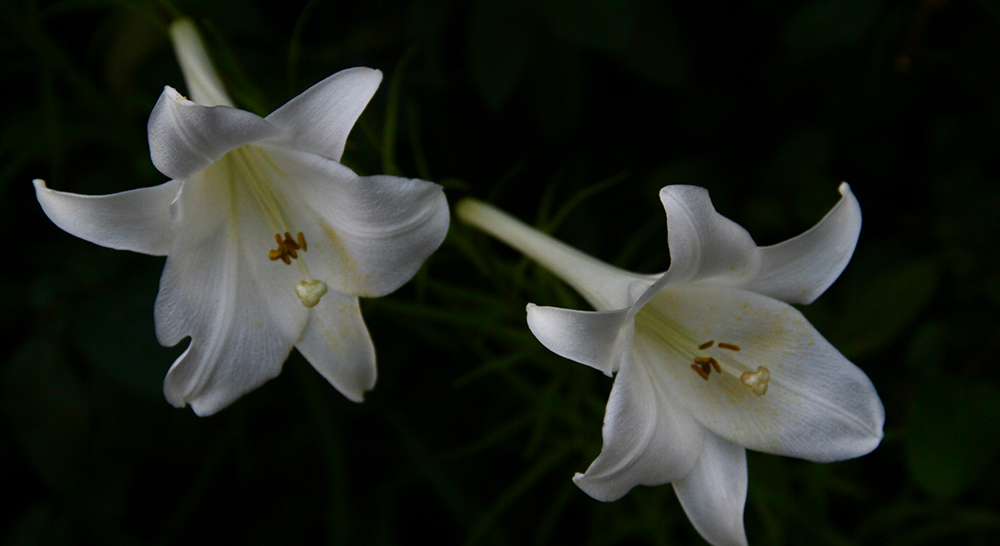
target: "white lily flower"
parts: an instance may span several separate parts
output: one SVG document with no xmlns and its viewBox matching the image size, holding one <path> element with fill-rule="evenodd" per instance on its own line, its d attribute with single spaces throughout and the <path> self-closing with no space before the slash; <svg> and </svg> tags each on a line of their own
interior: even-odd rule
<svg viewBox="0 0 1000 546">
<path fill-rule="evenodd" d="M 744 228 L 715 212 L 705 188 L 669 185 L 659 192 L 667 217 L 670 268 L 661 275 L 641 275 L 612 267 L 551 238 L 488 205 L 467 199 L 456 206 L 457 216 L 518 249 L 568 282 L 594 306 L 596 312 L 527 305 L 527 320 L 532 333 L 552 352 L 616 376 L 604 418 L 602 452 L 584 473 L 575 475 L 574 482 L 595 500 L 615 501 L 635 486 L 672 483 L 683 508 L 699 533 L 711 544 L 746 545 L 743 517 L 748 481 L 745 448 L 824 463 L 851 458 L 873 451 L 883 437 L 884 409 L 870 379 L 820 335 L 791 303 L 808 304 L 826 290 L 845 268 L 855 248 L 861 225 L 860 206 L 846 183 L 840 186 L 841 200 L 816 226 L 799 236 L 773 246 L 757 247 Z"/>
<path fill-rule="evenodd" d="M 167 86 L 149 116 L 148 136 L 153 164 L 171 180 L 161 185 L 102 196 L 89 196 L 52 191 L 35 179 L 36 195 L 46 214 L 57 226 L 78 237 L 106 247 L 167 256 L 155 305 L 156 338 L 169 347 L 190 336 L 190 344 L 169 370 L 163 386 L 167 401 L 180 408 L 189 403 L 198 415 L 211 415 L 279 373 L 293 346 L 344 396 L 358 403 L 376 381 L 375 350 L 360 312 L 358 296 L 376 297 L 390 293 L 409 280 L 444 239 L 450 220 L 442 187 L 426 181 L 386 176 L 360 177 L 339 162 L 349 132 L 382 80 L 380 71 L 359 67 L 339 72 L 318 83 L 264 118 L 232 107 L 192 23 L 181 20 L 170 27 L 172 38 L 193 102 Z"/>
</svg>

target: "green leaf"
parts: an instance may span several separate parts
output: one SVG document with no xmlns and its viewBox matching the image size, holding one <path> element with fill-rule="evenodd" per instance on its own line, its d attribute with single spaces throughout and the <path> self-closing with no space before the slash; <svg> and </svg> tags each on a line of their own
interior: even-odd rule
<svg viewBox="0 0 1000 546">
<path fill-rule="evenodd" d="M 157 292 L 157 276 L 150 274 L 141 274 L 124 281 L 116 290 L 96 293 L 77 307 L 72 325 L 72 333 L 76 344 L 82 351 L 88 364 L 118 386 L 138 396 L 158 402 L 162 401 L 162 382 L 169 365 L 182 352 L 182 347 L 164 348 L 156 342 L 153 317 L 153 305 Z"/>
<path fill-rule="evenodd" d="M 531 11 L 517 1 L 495 0 L 480 0 L 475 7 L 468 26 L 468 47 L 473 79 L 487 105 L 493 109 L 499 109 L 522 78 L 526 70 L 532 41 L 532 34 L 526 13 Z"/>
<path fill-rule="evenodd" d="M 787 23 L 783 32 L 783 41 L 797 59 L 803 59 L 837 49 L 850 47 L 860 41 L 873 26 L 882 8 L 883 0 L 817 0 L 802 6 Z"/>
<path fill-rule="evenodd" d="M 42 479 L 52 490 L 65 497 L 78 497 L 82 486 L 85 439 L 88 426 L 87 407 L 80 381 L 55 343 L 46 334 L 39 334 L 22 345 L 0 374 L 0 408 L 10 422 L 20 448 Z"/>
<path fill-rule="evenodd" d="M 830 339 L 846 356 L 855 357 L 881 348 L 892 342 L 912 321 L 931 299 L 939 282 L 940 269 L 936 263 L 930 260 L 919 260 L 890 270 L 869 280 L 852 293 L 844 306 L 839 327 L 832 329 Z"/>
<path fill-rule="evenodd" d="M 974 486 L 992 466 L 1000 450 L 1000 430 L 996 425 L 1000 418 L 1000 390 L 994 385 L 983 382 L 971 382 L 959 378 L 945 377 L 920 383 L 911 404 L 906 432 L 905 453 L 906 464 L 915 482 L 928 493 L 942 499 L 953 499 Z"/>
</svg>

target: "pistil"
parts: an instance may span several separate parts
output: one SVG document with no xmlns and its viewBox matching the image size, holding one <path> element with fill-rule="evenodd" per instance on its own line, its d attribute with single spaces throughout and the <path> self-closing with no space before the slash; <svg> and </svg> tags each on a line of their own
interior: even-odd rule
<svg viewBox="0 0 1000 546">
<path fill-rule="evenodd" d="M 770 375 L 769 369 L 759 365 L 756 372 L 750 371 L 743 372 L 725 363 L 726 359 L 721 362 L 713 356 L 704 357 L 700 356 L 694 358 L 690 368 L 704 380 L 708 381 L 713 371 L 718 374 L 725 373 L 734 377 L 739 378 L 740 382 L 752 390 L 758 396 L 763 396 L 768 390 Z M 714 339 L 709 341 L 698 345 L 698 350 L 706 350 L 715 346 L 721 349 L 735 352 L 741 350 L 740 346 L 722 341 L 716 345 Z"/>
<path fill-rule="evenodd" d="M 295 285 L 295 290 L 303 305 L 308 308 L 314 307 L 328 290 L 327 286 L 324 282 L 311 277 L 303 260 L 299 260 L 298 250 L 306 253 L 308 246 L 303 232 L 298 232 L 296 238 L 292 238 L 291 233 L 286 231 L 283 238 L 281 234 L 274 234 L 277 248 L 269 251 L 268 256 L 270 260 L 275 261 L 280 260 L 286 264 L 290 265 L 292 260 L 296 260 L 304 278 Z"/>
</svg>

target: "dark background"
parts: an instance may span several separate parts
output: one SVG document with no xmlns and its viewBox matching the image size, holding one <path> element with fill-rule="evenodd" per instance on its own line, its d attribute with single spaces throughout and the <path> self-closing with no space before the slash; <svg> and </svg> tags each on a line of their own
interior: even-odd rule
<svg viewBox="0 0 1000 546">
<path fill-rule="evenodd" d="M 571 484 L 601 450 L 601 419 L 612 380 L 587 367 L 553 356 L 534 340 L 523 321 L 526 302 L 586 309 L 586 304 L 552 276 L 458 222 L 415 280 L 391 296 L 361 303 L 379 355 L 379 383 L 360 406 L 345 400 L 294 352 L 280 376 L 209 419 L 170 407 L 162 397 L 161 379 L 184 345 L 164 349 L 154 341 L 152 308 L 164 259 L 105 249 L 74 238 L 51 225 L 36 202 L 30 180 L 44 177 L 52 189 L 97 195 L 164 182 L 149 161 L 146 118 L 164 85 L 184 86 L 165 31 L 171 19 L 188 15 L 198 24 L 238 106 L 264 115 L 325 76 L 354 65 L 380 68 L 386 79 L 351 135 L 343 161 L 361 174 L 391 173 L 443 183 L 452 204 L 466 195 L 486 199 L 607 262 L 650 274 L 668 267 L 664 217 L 656 192 L 667 183 L 707 186 L 719 211 L 746 226 L 759 244 L 772 244 L 809 228 L 836 202 L 838 182 L 848 180 L 862 205 L 864 224 L 855 257 L 839 281 L 805 313 L 828 338 L 872 378 L 886 407 L 885 439 L 875 453 L 828 466 L 751 452 L 746 527 L 751 544 L 855 545 L 994 544 L 1000 540 L 1000 443 L 998 203 L 1000 115 L 1000 3 L 995 0 L 816 0 L 804 2 L 659 2 L 652 0 L 428 0 L 405 2 L 6 0 L 0 4 L 0 189 L 5 248 L 0 284 L 0 492 L 14 506 L 0 513 L 1 544 L 413 544 L 702 544 L 668 486 L 637 488 L 616 503 L 597 503 Z"/>
</svg>

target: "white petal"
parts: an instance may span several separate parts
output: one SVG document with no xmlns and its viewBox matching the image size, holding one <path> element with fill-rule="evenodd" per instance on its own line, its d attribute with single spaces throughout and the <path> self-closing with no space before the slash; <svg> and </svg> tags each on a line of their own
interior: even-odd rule
<svg viewBox="0 0 1000 546">
<path fill-rule="evenodd" d="M 667 388 L 679 403 L 709 430 L 730 441 L 750 449 L 822 462 L 846 459 L 866 454 L 878 445 L 883 435 L 884 409 L 871 381 L 821 336 L 796 308 L 750 291 L 699 284 L 672 285 L 658 294 L 636 317 L 635 354 L 651 354 L 672 377 Z M 713 374 L 706 381 L 690 368 L 694 356 L 712 357 L 736 372 Z M 770 371 L 769 389 L 760 397 L 738 379 L 743 371 L 755 372 L 761 365 Z M 698 351 L 698 345 L 711 340 L 740 346 L 738 352 L 715 347 Z"/>
<path fill-rule="evenodd" d="M 234 106 L 213 66 L 202 41 L 193 22 L 188 19 L 181 19 L 172 23 L 169 28 L 169 32 L 175 52 L 182 70 L 189 94 L 194 102 L 204 106 Z"/>
<path fill-rule="evenodd" d="M 742 274 L 754 265 L 755 252 L 757 248 L 747 231 L 737 224 L 717 213 L 712 204 L 706 189 L 694 186 L 675 185 L 664 187 L 660 192 L 660 198 L 666 212 L 669 250 L 671 262 L 667 275 L 671 283 L 697 280 L 712 279 L 733 274 Z"/>
<path fill-rule="evenodd" d="M 643 292 L 647 290 L 659 276 L 640 275 L 611 266 L 541 232 L 491 205 L 474 199 L 465 198 L 456 205 L 456 215 L 463 221 L 495 237 L 531 258 L 569 284 L 600 312 L 631 307 Z"/>
<path fill-rule="evenodd" d="M 331 289 L 346 294 L 375 297 L 390 293 L 412 278 L 423 262 L 443 241 L 449 227 L 449 209 L 441 186 L 426 181 L 388 176 L 359 177 L 343 165 L 314 154 L 262 146 L 275 170 L 267 175 L 282 182 L 275 184 L 275 191 L 281 191 L 297 229 L 305 234 L 308 245 L 307 262 L 315 277 L 327 283 Z"/>
<path fill-rule="evenodd" d="M 847 183 L 842 183 L 839 190 L 843 197 L 827 215 L 815 226 L 801 235 L 772 246 L 760 248 L 760 272 L 752 282 L 744 284 L 744 288 L 787 302 L 807 304 L 815 300 L 837 279 L 852 257 L 860 232 L 862 222 L 860 206 Z"/>
<path fill-rule="evenodd" d="M 167 400 L 179 408 L 188 402 L 199 416 L 214 413 L 279 373 L 283 363 L 305 326 L 308 312 L 296 295 L 294 286 L 301 278 L 298 269 L 267 259 L 268 247 L 273 244 L 273 235 L 245 184 L 231 183 L 226 179 L 232 171 L 227 158 L 187 180 L 173 211 L 176 236 L 161 279 L 155 310 L 157 338 L 165 345 L 174 345 L 186 336 L 192 337 L 190 346 L 171 368 L 165 380 L 164 389 Z"/>
<path fill-rule="evenodd" d="M 207 167 L 231 150 L 247 143 L 281 136 L 281 130 L 254 114 L 225 106 L 206 107 L 186 99 L 168 85 L 164 90 L 150 115 L 147 126 L 149 144 L 153 163 L 160 172 L 173 179 L 184 179 Z"/>
<path fill-rule="evenodd" d="M 710 433 L 706 433 L 702 453 L 694 469 L 687 477 L 673 482 L 673 486 L 680 502 L 689 519 L 705 540 L 714 546 L 747 546 L 747 541 L 743 521 L 744 508 L 747 496 L 748 482 L 746 455 L 745 449 Z"/>
<path fill-rule="evenodd" d="M 771 247 L 757 247 L 748 233 L 740 226 L 716 212 L 705 189 L 692 186 L 667 186 L 661 190 L 660 196 L 667 215 L 669 249 L 671 258 L 671 267 L 667 274 L 667 284 L 694 280 L 746 289 L 791 303 L 810 303 L 831 285 L 845 268 L 854 250 L 861 227 L 860 207 L 847 185 L 842 183 L 840 190 L 844 197 L 822 221 L 802 235 Z"/>
<path fill-rule="evenodd" d="M 176 179 L 154 187 L 137 189 L 104 196 L 92 196 L 54 191 L 46 187 L 44 181 L 36 179 L 34 183 L 37 198 L 45 213 L 58 227 L 75 236 L 108 248 L 127 250 L 155 255 L 166 255 L 173 240 L 173 231 L 171 227 L 170 205 L 182 187 L 182 183 Z"/>
<path fill-rule="evenodd" d="M 308 323 L 296 347 L 311 364 L 318 371 L 339 391 L 351 401 L 362 402 L 364 393 L 374 387 L 376 379 L 376 368 L 374 347 L 361 315 L 358 298 L 330 292 L 323 296 L 319 304 L 311 310 Z"/>
<path fill-rule="evenodd" d="M 341 71 L 314 85 L 269 115 L 266 120 L 284 129 L 288 139 L 282 142 L 287 147 L 311 152 L 336 161 L 340 160 L 351 129 L 377 89 L 382 79 L 380 70 L 358 67 Z"/>
<path fill-rule="evenodd" d="M 624 359 L 630 359 L 634 330 L 630 309 L 599 312 L 581 311 L 550 307 L 540 307 L 533 304 L 527 304 L 527 320 L 529 328 L 535 336 L 546 348 L 563 357 L 595 368 L 610 376 L 622 366 Z"/>
<path fill-rule="evenodd" d="M 704 429 L 669 397 L 664 384 L 668 379 L 661 368 L 648 368 L 640 363 L 634 362 L 621 368 L 616 376 L 605 414 L 603 433 L 604 444 L 601 453 L 585 473 L 574 476 L 574 482 L 589 495 L 600 501 L 613 501 L 623 496 L 635 485 L 657 485 L 684 478 L 693 468 L 702 449 Z"/>
</svg>

